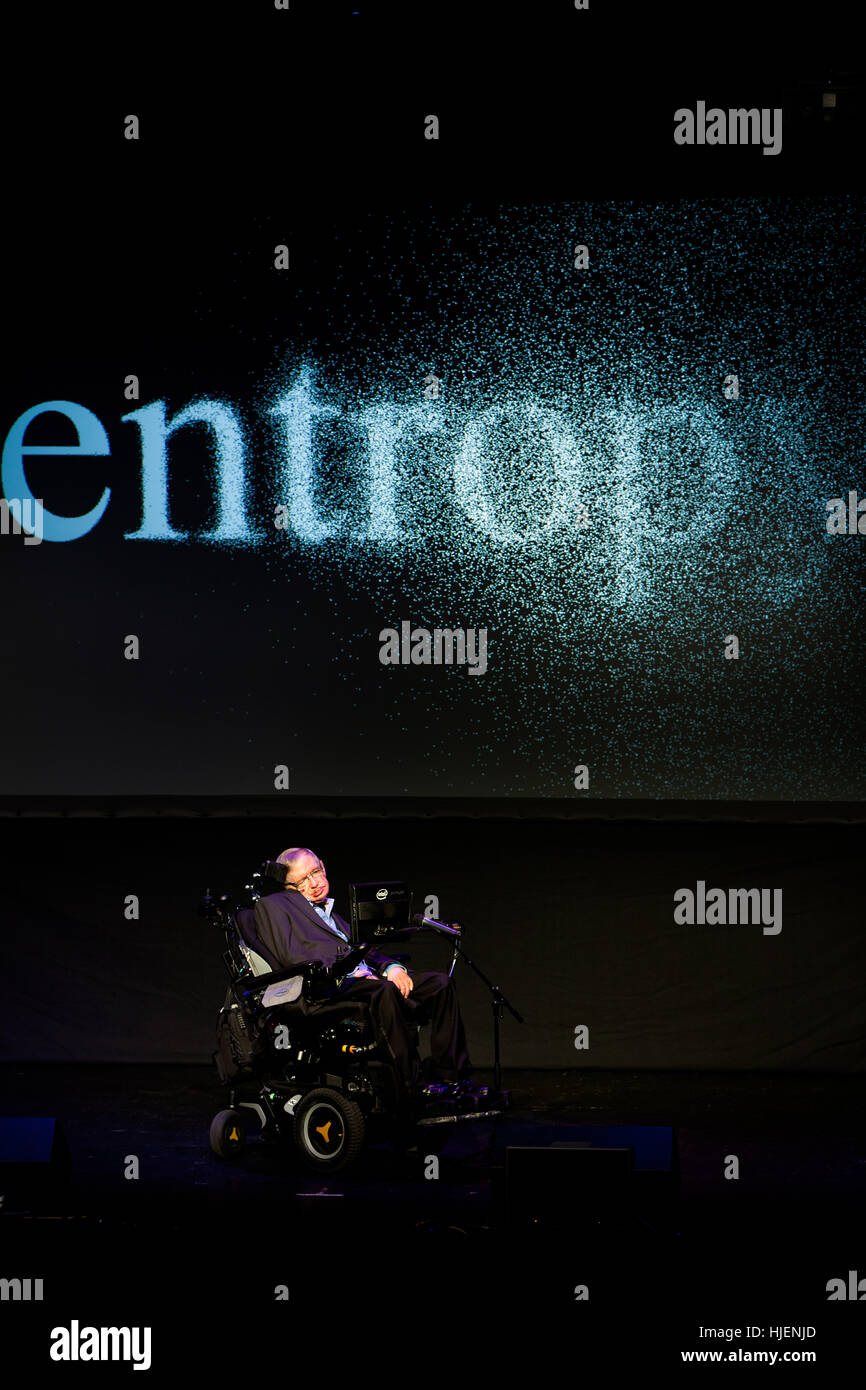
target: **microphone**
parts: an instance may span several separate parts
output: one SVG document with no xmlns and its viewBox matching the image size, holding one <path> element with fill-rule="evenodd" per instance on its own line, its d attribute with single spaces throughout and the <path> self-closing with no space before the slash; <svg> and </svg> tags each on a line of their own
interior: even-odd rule
<svg viewBox="0 0 866 1390">
<path fill-rule="evenodd" d="M 462 930 L 459 924 L 450 924 L 442 922 L 422 914 L 414 914 L 410 920 L 410 925 L 417 930 L 427 929 L 453 938 L 461 935 Z"/>
</svg>

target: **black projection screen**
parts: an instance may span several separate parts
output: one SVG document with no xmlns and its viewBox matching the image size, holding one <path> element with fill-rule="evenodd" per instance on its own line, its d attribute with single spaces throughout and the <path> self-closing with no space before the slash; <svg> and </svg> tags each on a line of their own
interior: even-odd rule
<svg viewBox="0 0 866 1390">
<path fill-rule="evenodd" d="M 864 796 L 863 609 L 864 202 L 860 196 L 837 195 L 446 202 L 434 205 L 393 197 L 310 205 L 292 238 L 276 211 L 159 240 L 152 200 L 123 236 L 112 213 L 79 231 L 80 244 L 15 303 L 9 332 L 19 348 L 4 393 L 4 593 L 16 616 L 4 650 L 2 796 L 187 795 L 756 801 L 858 801 Z M 39 215 L 26 216 L 19 236 L 39 235 Z M 116 291 L 127 257 L 139 267 Z"/>
</svg>

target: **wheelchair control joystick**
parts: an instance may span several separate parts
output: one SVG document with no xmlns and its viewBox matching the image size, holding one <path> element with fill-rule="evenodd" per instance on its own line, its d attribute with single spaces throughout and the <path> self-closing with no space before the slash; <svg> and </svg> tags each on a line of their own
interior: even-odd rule
<svg viewBox="0 0 866 1390">
<path fill-rule="evenodd" d="M 313 962 L 305 966 L 303 971 L 305 979 L 304 990 L 305 996 L 310 1001 L 318 999 L 334 990 L 360 964 L 369 948 L 369 944 L 365 942 L 354 948 L 345 955 L 339 958 L 331 966 L 325 966 L 319 962 Z"/>
</svg>

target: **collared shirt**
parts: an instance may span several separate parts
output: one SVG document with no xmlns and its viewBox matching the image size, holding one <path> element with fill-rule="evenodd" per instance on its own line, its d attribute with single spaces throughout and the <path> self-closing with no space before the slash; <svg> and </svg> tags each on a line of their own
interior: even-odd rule
<svg viewBox="0 0 866 1390">
<path fill-rule="evenodd" d="M 307 900 L 330 930 L 337 934 L 348 943 L 348 938 L 342 930 L 331 918 L 332 910 L 335 898 L 328 898 L 324 905 L 313 903 Z M 368 965 L 366 961 L 362 961 L 357 968 L 350 973 L 347 978 L 355 976 L 364 977 L 375 977 L 375 973 Z M 388 972 L 395 969 L 401 968 L 398 962 L 394 962 L 386 967 L 382 973 L 382 978 L 388 978 Z"/>
</svg>

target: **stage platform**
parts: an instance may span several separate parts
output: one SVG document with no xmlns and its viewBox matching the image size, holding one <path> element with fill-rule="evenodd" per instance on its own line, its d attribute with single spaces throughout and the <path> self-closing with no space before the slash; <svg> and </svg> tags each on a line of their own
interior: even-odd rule
<svg viewBox="0 0 866 1390">
<path fill-rule="evenodd" d="M 418 1329 L 454 1318 L 471 1325 L 506 1367 L 508 1346 L 531 1348 L 541 1321 L 545 1337 L 565 1346 L 579 1335 L 584 1352 L 612 1369 L 633 1363 L 673 1365 L 680 1348 L 708 1349 L 712 1327 L 764 1327 L 762 1348 L 770 1348 L 769 1327 L 815 1327 L 796 1347 L 820 1347 L 823 1367 L 840 1364 L 858 1312 L 850 1300 L 828 1301 L 827 1281 L 865 1275 L 863 1086 L 858 1079 L 816 1075 L 503 1070 L 513 1104 L 500 1119 L 456 1126 L 433 1177 L 424 1154 L 406 1160 L 385 1143 L 369 1147 L 354 1168 L 325 1180 L 302 1167 L 291 1151 L 255 1142 L 229 1163 L 210 1152 L 207 1127 L 225 1096 L 210 1066 L 48 1065 L 20 1063 L 3 1069 L 1 1116 L 54 1116 L 59 1122 L 71 1156 L 68 1185 L 26 1202 L 5 1200 L 0 1216 L 6 1277 L 43 1277 L 53 1305 L 22 1304 L 15 1310 L 37 1339 L 46 1320 L 149 1321 L 178 1356 L 192 1319 L 214 1319 L 198 1353 L 201 1365 L 240 1366 L 247 1354 L 222 1328 L 262 1313 L 298 1337 L 329 1293 L 339 1297 L 341 1327 L 408 1319 Z M 580 1193 L 552 1219 L 549 1204 L 537 1222 L 515 1221 L 505 1186 L 508 1148 L 635 1147 L 635 1201 L 597 1221 L 575 1219 Z M 723 1177 L 730 1154 L 739 1158 L 739 1179 Z M 131 1155 L 138 1159 L 138 1179 L 123 1177 Z"/>
</svg>

